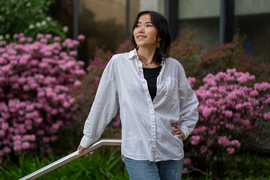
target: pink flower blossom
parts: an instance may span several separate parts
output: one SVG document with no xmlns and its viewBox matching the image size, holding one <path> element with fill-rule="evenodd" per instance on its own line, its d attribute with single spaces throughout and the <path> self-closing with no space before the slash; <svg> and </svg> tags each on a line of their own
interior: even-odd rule
<svg viewBox="0 0 270 180">
<path fill-rule="evenodd" d="M 258 96 L 258 91 L 256 90 L 254 90 L 250 92 L 250 96 Z"/>
<path fill-rule="evenodd" d="M 29 111 L 33 111 L 34 109 L 34 105 L 32 104 L 30 104 L 26 106 L 26 110 Z"/>
<path fill-rule="evenodd" d="M 58 125 L 60 124 L 55 123 L 57 124 L 53 124 L 52 127 L 53 129 L 58 130 L 60 126 Z"/>
<path fill-rule="evenodd" d="M 19 38 L 19 35 L 18 34 L 14 34 L 13 37 L 15 39 Z"/>
<path fill-rule="evenodd" d="M 0 137 L 6 136 L 4 135 L 6 134 L 5 131 L 1 130 L 0 130 Z"/>
<path fill-rule="evenodd" d="M 238 140 L 233 140 L 232 142 L 231 140 L 231 145 L 235 146 L 236 148 L 240 148 L 241 144 Z"/>
<path fill-rule="evenodd" d="M 113 122 L 113 126 L 116 127 L 120 127 L 121 125 L 121 121 L 119 116 L 118 118 L 115 118 L 117 119 Z"/>
<path fill-rule="evenodd" d="M 7 154 L 11 152 L 11 149 L 10 148 L 6 146 L 7 147 L 4 147 L 3 151 Z"/>
<path fill-rule="evenodd" d="M 37 133 L 37 135 L 42 136 L 45 134 L 44 130 L 38 130 Z"/>
<path fill-rule="evenodd" d="M 41 38 L 40 41 L 42 43 L 47 44 L 48 40 L 44 38 Z"/>
<path fill-rule="evenodd" d="M 41 118 L 35 118 L 34 121 L 38 124 L 39 124 L 44 120 Z"/>
<path fill-rule="evenodd" d="M 229 123 L 231 124 L 226 124 L 226 127 L 231 130 L 233 130 L 235 128 L 234 124 L 233 124 Z"/>
<path fill-rule="evenodd" d="M 186 174 L 188 171 L 187 167 L 186 169 L 185 167 L 182 171 L 183 174 Z"/>
<path fill-rule="evenodd" d="M 207 143 L 207 147 L 209 147 L 213 145 L 214 141 L 210 139 Z"/>
<path fill-rule="evenodd" d="M 264 113 L 264 119 L 269 120 L 270 120 L 270 112 L 266 113 Z"/>
<path fill-rule="evenodd" d="M 66 108 L 70 107 L 70 106 L 69 102 L 65 101 L 63 104 L 64 107 Z"/>
<path fill-rule="evenodd" d="M 29 126 L 32 125 L 32 121 L 28 119 L 25 121 L 25 125 Z"/>
<path fill-rule="evenodd" d="M 200 136 L 191 136 L 192 141 L 191 142 L 192 145 L 197 145 L 198 144 L 200 140 Z"/>
<path fill-rule="evenodd" d="M 248 126 L 250 126 L 250 121 L 248 120 L 242 120 L 243 125 Z"/>
<path fill-rule="evenodd" d="M 0 113 L 1 115 L 4 119 L 9 119 L 10 117 L 10 113 L 8 112 L 5 113 L 3 112 Z"/>
<path fill-rule="evenodd" d="M 9 124 L 7 122 L 3 122 L 1 126 L 2 126 L 2 130 L 6 131 L 9 127 Z"/>
<path fill-rule="evenodd" d="M 74 48 L 74 44 L 71 42 L 72 43 L 67 43 L 67 47 L 71 49 Z"/>
<path fill-rule="evenodd" d="M 268 97 L 265 101 L 265 103 L 270 104 L 270 97 Z"/>
<path fill-rule="evenodd" d="M 235 149 L 233 148 L 227 148 L 227 152 L 228 150 L 229 154 L 233 154 L 235 151 Z"/>
<path fill-rule="evenodd" d="M 21 145 L 15 145 L 14 147 L 13 145 L 13 150 L 16 151 L 21 151 L 22 149 Z"/>
<path fill-rule="evenodd" d="M 19 146 L 21 145 L 21 141 L 19 140 L 15 140 L 14 143 L 14 145 Z"/>
<path fill-rule="evenodd" d="M 70 51 L 69 55 L 72 56 L 76 56 L 77 55 L 77 51 Z"/>
<path fill-rule="evenodd" d="M 192 77 L 188 77 L 188 82 L 190 83 L 191 87 L 193 87 L 196 80 L 196 79 Z"/>
<path fill-rule="evenodd" d="M 228 69 L 226 70 L 228 74 L 231 74 L 236 72 L 236 71 L 235 67 L 234 69 Z"/>
<path fill-rule="evenodd" d="M 44 54 L 44 56 L 52 56 L 52 52 L 50 51 L 46 51 Z"/>
<path fill-rule="evenodd" d="M 200 149 L 201 153 L 205 153 L 207 150 L 207 146 L 201 146 Z"/>
<path fill-rule="evenodd" d="M 218 138 L 218 143 L 224 147 L 231 145 L 230 144 L 230 143 L 229 139 L 225 136 L 221 137 Z"/>
<path fill-rule="evenodd" d="M 52 115 L 56 115 L 58 112 L 59 111 L 55 108 L 53 108 L 51 112 Z"/>
<path fill-rule="evenodd" d="M 6 41 L 0 41 L 0 46 L 5 46 L 7 44 Z"/>
<path fill-rule="evenodd" d="M 38 40 L 39 39 L 44 38 L 44 35 L 39 33 L 37 35 Z"/>
<path fill-rule="evenodd" d="M 236 110 L 240 110 L 243 106 L 242 104 L 237 104 L 236 106 Z"/>
<path fill-rule="evenodd" d="M 49 139 L 51 139 L 51 141 L 55 141 L 59 138 L 57 136 L 53 136 Z"/>
<path fill-rule="evenodd" d="M 26 38 L 24 37 L 20 37 L 19 39 L 20 40 L 18 41 L 22 43 L 26 41 Z"/>
<path fill-rule="evenodd" d="M 52 38 L 52 35 L 51 34 L 47 34 L 46 33 L 45 38 L 50 39 Z"/>
<path fill-rule="evenodd" d="M 79 35 L 78 36 L 78 40 L 84 40 L 85 38 L 85 36 L 81 34 Z"/>
<path fill-rule="evenodd" d="M 80 86 L 82 84 L 79 80 L 75 80 L 74 85 L 75 86 Z"/>
<path fill-rule="evenodd" d="M 231 118 L 233 114 L 232 111 L 225 111 L 225 116 L 229 117 L 230 118 Z"/>
<path fill-rule="evenodd" d="M 26 39 L 28 43 L 32 42 L 33 40 L 33 38 L 31 37 L 27 37 Z"/>
<path fill-rule="evenodd" d="M 204 117 L 207 117 L 211 114 L 212 110 L 213 109 L 208 108 L 204 108 L 202 113 Z"/>
<path fill-rule="evenodd" d="M 55 38 L 54 36 L 54 41 L 61 41 L 61 37 L 57 36 Z"/>
<path fill-rule="evenodd" d="M 30 89 L 29 85 L 24 85 L 23 88 L 24 91 L 29 91 Z"/>
<path fill-rule="evenodd" d="M 0 152 L 0 157 L 3 157 L 5 154 L 1 149 Z"/>
<path fill-rule="evenodd" d="M 202 126 L 198 128 L 199 132 L 203 132 L 202 133 L 206 131 L 207 129 L 207 127 L 206 126 Z"/>
<path fill-rule="evenodd" d="M 43 142 L 48 143 L 50 140 L 50 138 L 48 137 L 43 137 L 42 140 Z"/>
<path fill-rule="evenodd" d="M 30 143 L 28 142 L 23 142 L 22 145 L 23 150 L 24 149 L 28 149 L 30 147 Z"/>
<path fill-rule="evenodd" d="M 186 164 L 190 164 L 191 163 L 191 159 L 189 158 L 184 158 L 184 163 Z"/>
</svg>

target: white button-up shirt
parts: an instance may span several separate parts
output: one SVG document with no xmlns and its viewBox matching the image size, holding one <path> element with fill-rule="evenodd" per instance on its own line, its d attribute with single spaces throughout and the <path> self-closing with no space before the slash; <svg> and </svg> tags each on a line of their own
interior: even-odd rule
<svg viewBox="0 0 270 180">
<path fill-rule="evenodd" d="M 147 82 L 144 77 L 143 73 L 142 64 L 139 60 L 136 49 L 127 53 L 118 54 L 113 56 L 107 65 L 102 75 L 93 105 L 84 126 L 84 135 L 81 141 L 80 145 L 85 148 L 89 146 L 99 139 L 105 128 L 120 109 L 120 116 L 122 127 L 122 140 L 121 151 L 124 156 L 132 159 L 139 160 L 161 161 L 166 160 L 179 160 L 184 157 L 183 140 L 176 135 L 172 135 L 171 130 L 175 128 L 170 125 L 179 122 L 179 126 L 187 138 L 194 128 L 198 120 L 198 112 L 197 110 L 198 102 L 197 98 L 190 85 L 186 77 L 185 72 L 181 64 L 176 60 L 172 58 L 167 58 L 161 63 L 162 68 L 157 80 L 157 88 L 156 95 L 153 101 L 148 90 Z"/>
</svg>

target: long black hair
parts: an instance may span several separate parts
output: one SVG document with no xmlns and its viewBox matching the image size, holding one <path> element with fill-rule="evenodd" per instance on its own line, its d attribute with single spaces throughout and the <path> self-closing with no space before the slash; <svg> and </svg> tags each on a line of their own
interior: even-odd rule
<svg viewBox="0 0 270 180">
<path fill-rule="evenodd" d="M 154 27 L 158 30 L 157 37 L 160 37 L 161 39 L 160 44 L 160 48 L 157 48 L 153 58 L 155 63 L 160 65 L 164 57 L 165 58 L 169 57 L 169 51 L 171 43 L 171 37 L 170 33 L 169 24 L 165 17 L 157 12 L 153 11 L 143 11 L 139 13 L 138 14 L 133 25 L 133 32 L 136 27 L 139 19 L 142 15 L 149 14 L 151 18 L 151 21 Z M 132 38 L 131 40 L 134 46 L 137 47 L 137 45 L 135 41 L 134 35 L 132 32 Z"/>
</svg>

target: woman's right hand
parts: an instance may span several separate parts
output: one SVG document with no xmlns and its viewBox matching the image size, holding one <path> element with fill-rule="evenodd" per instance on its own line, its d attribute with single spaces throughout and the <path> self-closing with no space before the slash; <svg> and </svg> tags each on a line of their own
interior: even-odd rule
<svg viewBox="0 0 270 180">
<path fill-rule="evenodd" d="M 79 145 L 77 149 L 78 151 L 79 149 L 77 156 L 80 156 L 85 149 L 88 149 L 86 148 L 85 148 L 80 145 Z M 84 155 L 87 156 L 94 153 L 94 151 L 92 151 L 90 152 Z"/>
</svg>

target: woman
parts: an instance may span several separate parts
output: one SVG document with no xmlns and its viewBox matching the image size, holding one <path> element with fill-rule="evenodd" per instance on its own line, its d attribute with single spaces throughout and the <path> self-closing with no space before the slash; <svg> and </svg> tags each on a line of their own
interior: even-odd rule
<svg viewBox="0 0 270 180">
<path fill-rule="evenodd" d="M 194 128 L 198 119 L 198 113 L 197 111 L 198 101 L 185 75 L 184 69 L 179 62 L 168 55 L 170 44 L 171 43 L 168 22 L 163 16 L 156 12 L 150 11 L 143 11 L 138 14 L 133 27 L 132 41 L 136 48 L 128 53 L 117 54 L 113 56 L 104 70 L 95 99 L 88 117 L 85 123 L 84 131 L 84 135 L 78 148 L 78 156 L 89 146 L 99 139 L 105 128 L 120 109 L 120 115 L 122 126 L 122 144 L 121 148 L 122 156 L 131 180 L 152 180 L 162 179 L 175 180 L 181 179 L 184 155 L 183 144 L 183 139 L 187 138 Z"/>
</svg>

